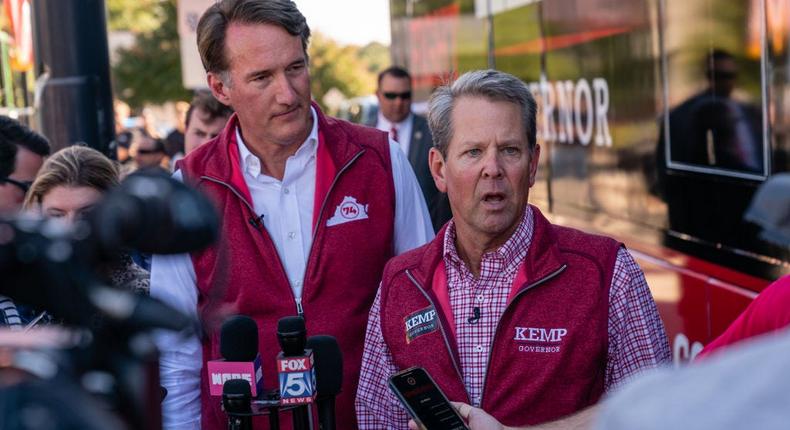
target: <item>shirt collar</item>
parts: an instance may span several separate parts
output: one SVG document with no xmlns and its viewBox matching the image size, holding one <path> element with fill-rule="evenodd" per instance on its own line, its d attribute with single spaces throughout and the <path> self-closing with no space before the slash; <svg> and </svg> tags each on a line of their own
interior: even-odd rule
<svg viewBox="0 0 790 430">
<path fill-rule="evenodd" d="M 533 236 L 534 226 L 534 221 L 533 212 L 530 205 L 526 205 L 523 216 L 515 230 L 508 240 L 498 248 L 483 255 L 483 261 L 490 260 L 497 261 L 497 263 L 504 271 L 509 272 L 517 267 L 524 259 L 528 251 Z M 451 220 L 445 232 L 443 243 L 443 255 L 445 260 L 445 264 L 451 264 L 457 267 L 466 267 L 456 248 L 456 230 L 454 220 Z"/>
<path fill-rule="evenodd" d="M 235 131 L 240 155 L 240 165 L 242 172 L 246 172 L 255 177 L 261 174 L 262 163 L 258 157 L 252 153 L 244 142 L 241 135 L 239 126 L 237 126 Z M 318 143 L 318 119 L 315 109 L 311 106 L 310 108 L 313 121 L 312 129 L 307 138 L 294 154 L 293 157 L 298 159 L 315 157 Z"/>
<path fill-rule="evenodd" d="M 377 128 L 381 130 L 387 129 L 387 131 L 391 129 L 393 125 L 399 130 L 406 126 L 412 119 L 413 113 L 409 113 L 405 119 L 400 122 L 396 123 L 390 122 L 379 110 L 378 115 L 378 124 Z"/>
</svg>

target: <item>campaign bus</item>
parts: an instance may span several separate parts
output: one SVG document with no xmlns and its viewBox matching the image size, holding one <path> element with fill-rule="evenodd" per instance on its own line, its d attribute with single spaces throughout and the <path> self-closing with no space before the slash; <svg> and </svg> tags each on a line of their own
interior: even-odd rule
<svg viewBox="0 0 790 430">
<path fill-rule="evenodd" d="M 676 363 L 687 361 L 724 330 L 761 290 L 774 280 L 790 272 L 790 251 L 759 239 L 759 228 L 742 218 L 757 188 L 771 175 L 790 170 L 790 30 L 790 0 L 396 0 L 390 0 L 393 63 L 407 67 L 414 77 L 414 102 L 425 102 L 435 87 L 466 71 L 491 67 L 516 75 L 527 84 L 538 102 L 538 140 L 542 148 L 538 181 L 531 191 L 531 199 L 553 222 L 613 237 L 624 242 L 643 269 L 666 327 Z"/>
</svg>

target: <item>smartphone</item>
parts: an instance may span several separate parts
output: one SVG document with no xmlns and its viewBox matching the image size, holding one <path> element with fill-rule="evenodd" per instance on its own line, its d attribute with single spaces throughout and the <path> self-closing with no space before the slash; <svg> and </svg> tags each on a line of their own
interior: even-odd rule
<svg viewBox="0 0 790 430">
<path fill-rule="evenodd" d="M 463 420 L 427 372 L 422 367 L 413 367 L 400 372 L 389 378 L 389 386 L 419 426 L 427 430 L 469 430 Z"/>
</svg>

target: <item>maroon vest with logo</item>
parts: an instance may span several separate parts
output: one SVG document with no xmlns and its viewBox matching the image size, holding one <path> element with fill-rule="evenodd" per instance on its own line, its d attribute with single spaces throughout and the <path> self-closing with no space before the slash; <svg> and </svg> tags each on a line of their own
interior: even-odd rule
<svg viewBox="0 0 790 430">
<path fill-rule="evenodd" d="M 500 319 L 490 352 L 481 404 L 482 408 L 508 426 L 534 425 L 559 418 L 596 403 L 603 393 L 608 343 L 608 299 L 614 263 L 621 244 L 613 240 L 550 224 L 536 207 L 532 207 L 535 219 L 533 239 L 524 262 L 527 282 L 519 286 Z M 432 285 L 434 271 L 442 258 L 445 226 L 431 243 L 392 259 L 385 269 L 382 282 L 381 315 L 383 336 L 399 369 L 420 365 L 429 372 L 451 400 L 470 402 L 462 378 L 456 343 Z"/>
<path fill-rule="evenodd" d="M 339 428 L 356 428 L 353 398 L 357 387 L 368 312 L 376 293 L 384 265 L 393 254 L 393 234 L 395 199 L 388 139 L 385 133 L 324 116 L 315 105 L 318 116 L 318 129 L 321 136 L 318 152 L 317 171 L 316 188 L 325 190 L 316 193 L 313 238 L 303 283 L 302 303 L 308 335 L 327 334 L 336 337 L 343 353 L 343 384 L 336 408 Z M 219 406 L 220 398 L 209 396 L 205 362 L 219 357 L 219 328 L 224 317 L 230 314 L 244 314 L 256 320 L 259 330 L 259 345 L 264 371 L 264 385 L 268 390 L 278 387 L 275 358 L 280 349 L 276 335 L 277 319 L 297 314 L 297 308 L 290 284 L 273 242 L 252 208 L 248 190 L 240 171 L 235 131 L 238 122 L 234 115 L 222 133 L 187 156 L 180 164 L 185 180 L 210 196 L 218 208 L 221 221 L 221 236 L 216 246 L 191 255 L 197 278 L 198 308 L 206 333 L 203 342 L 203 367 L 201 375 L 202 429 L 207 430 L 226 428 L 227 421 Z M 268 428 L 264 419 L 255 419 L 255 428 Z M 290 428 L 290 418 L 283 413 L 283 428 Z"/>
</svg>

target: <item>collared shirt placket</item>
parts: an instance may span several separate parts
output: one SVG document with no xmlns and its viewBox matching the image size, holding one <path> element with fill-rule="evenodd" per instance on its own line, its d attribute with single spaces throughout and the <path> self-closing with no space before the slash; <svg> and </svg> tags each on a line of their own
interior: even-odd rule
<svg viewBox="0 0 790 430">
<path fill-rule="evenodd" d="M 522 221 L 513 236 L 499 250 L 484 254 L 480 265 L 480 276 L 476 278 L 462 261 L 454 245 L 455 236 L 454 228 L 446 238 L 445 247 L 445 257 L 448 270 L 448 288 L 456 329 L 458 350 L 463 372 L 464 384 L 475 407 L 480 405 L 487 366 L 491 348 L 498 322 L 507 305 L 507 299 L 519 265 L 525 257 L 532 234 L 533 223 L 531 210 L 527 210 Z M 470 324 L 470 317 L 474 317 L 474 307 L 479 309 L 479 317 Z"/>
</svg>

